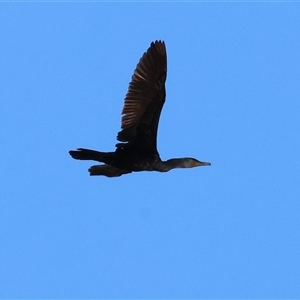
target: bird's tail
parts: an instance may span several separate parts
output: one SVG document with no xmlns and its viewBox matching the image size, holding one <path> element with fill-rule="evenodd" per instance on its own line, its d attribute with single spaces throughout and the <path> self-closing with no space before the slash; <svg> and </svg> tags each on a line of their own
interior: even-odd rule
<svg viewBox="0 0 300 300">
<path fill-rule="evenodd" d="M 92 160 L 102 162 L 106 162 L 107 159 L 109 155 L 109 153 L 101 152 L 93 150 L 81 148 L 76 149 L 78 150 L 73 150 L 69 151 L 69 153 L 72 157 L 72 158 L 80 160 Z"/>
</svg>

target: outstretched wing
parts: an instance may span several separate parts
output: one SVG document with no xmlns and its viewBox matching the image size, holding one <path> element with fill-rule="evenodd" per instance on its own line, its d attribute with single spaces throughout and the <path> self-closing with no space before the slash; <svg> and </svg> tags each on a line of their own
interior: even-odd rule
<svg viewBox="0 0 300 300">
<path fill-rule="evenodd" d="M 162 41 L 156 41 L 151 43 L 150 47 L 148 49 L 143 55 L 136 67 L 125 98 L 124 106 L 122 112 L 122 119 L 121 126 L 122 130 L 117 134 L 117 139 L 122 142 L 127 142 L 127 144 L 119 143 L 116 147 L 123 147 L 128 144 L 136 147 L 156 149 L 156 143 L 157 129 L 161 110 L 165 101 L 165 85 L 167 69 L 167 61 L 165 43 Z"/>
</svg>

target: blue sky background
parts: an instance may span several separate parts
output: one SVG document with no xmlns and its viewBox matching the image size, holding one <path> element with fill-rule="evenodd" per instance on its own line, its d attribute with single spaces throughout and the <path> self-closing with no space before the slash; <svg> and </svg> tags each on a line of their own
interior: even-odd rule
<svg viewBox="0 0 300 300">
<path fill-rule="evenodd" d="M 0 171 L 0 298 L 300 298 L 300 117 L 300 3 L 95 3 L 0 3 L 0 123 L 1 144 Z M 153 40 L 162 39 L 166 42 L 168 57 L 167 98 L 160 120 L 158 146 L 162 159 L 189 156 L 212 162 L 211 167 L 172 171 L 168 173 L 146 172 L 129 174 L 119 178 L 89 177 L 87 170 L 93 162 L 74 161 L 67 151 L 81 147 L 113 152 L 119 130 L 122 105 L 134 67 Z"/>
</svg>

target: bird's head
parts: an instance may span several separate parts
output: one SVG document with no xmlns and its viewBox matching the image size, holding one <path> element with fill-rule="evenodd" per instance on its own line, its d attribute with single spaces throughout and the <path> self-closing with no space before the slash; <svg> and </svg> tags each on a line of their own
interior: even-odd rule
<svg viewBox="0 0 300 300">
<path fill-rule="evenodd" d="M 194 158 L 173 158 L 175 159 L 170 159 L 166 161 L 166 164 L 171 168 L 169 169 L 178 168 L 191 168 L 201 166 L 209 166 L 212 164 L 209 162 L 203 162 L 198 160 Z"/>
<path fill-rule="evenodd" d="M 211 163 L 209 162 L 203 162 L 198 160 L 194 158 L 183 158 L 183 165 L 185 165 L 181 167 L 185 168 L 189 168 L 201 166 L 211 166 Z"/>
</svg>

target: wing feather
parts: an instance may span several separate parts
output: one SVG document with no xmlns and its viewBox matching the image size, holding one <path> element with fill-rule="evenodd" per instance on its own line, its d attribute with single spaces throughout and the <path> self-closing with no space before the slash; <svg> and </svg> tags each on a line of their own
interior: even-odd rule
<svg viewBox="0 0 300 300">
<path fill-rule="evenodd" d="M 151 43 L 151 45 L 141 58 L 134 71 L 124 103 L 122 111 L 121 130 L 118 134 L 117 139 L 122 142 L 137 143 L 139 139 L 145 141 L 141 136 L 147 134 L 150 142 L 156 147 L 156 141 L 157 129 L 160 113 L 165 100 L 165 84 L 167 68 L 167 61 L 165 43 L 162 41 L 156 41 Z M 125 144 L 117 144 L 121 146 Z"/>
</svg>

